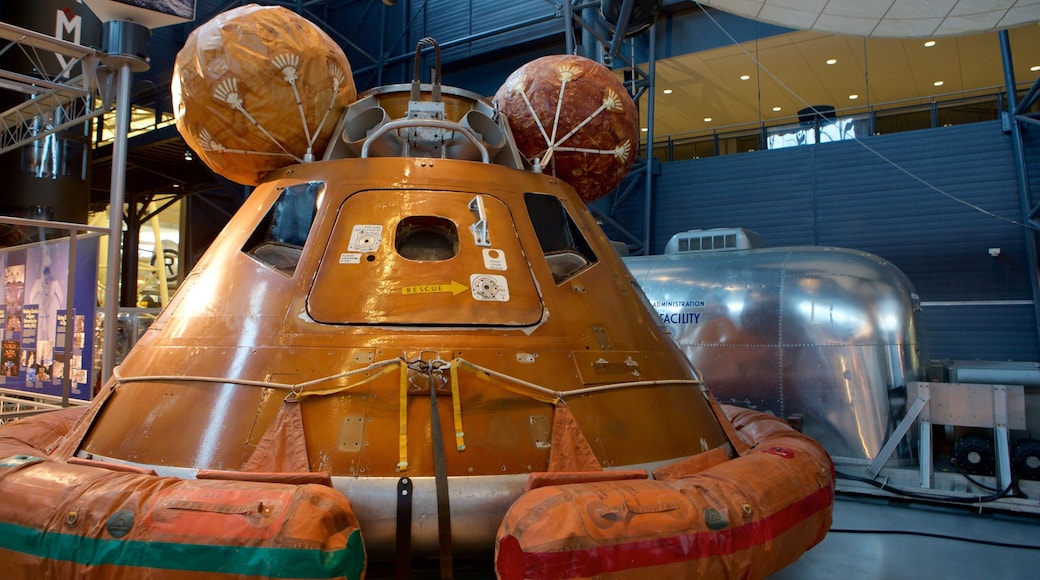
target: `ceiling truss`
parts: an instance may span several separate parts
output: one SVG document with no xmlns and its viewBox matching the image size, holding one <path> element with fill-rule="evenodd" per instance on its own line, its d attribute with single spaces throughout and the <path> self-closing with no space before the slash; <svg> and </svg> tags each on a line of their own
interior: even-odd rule
<svg viewBox="0 0 1040 580">
<path fill-rule="evenodd" d="M 108 111 L 112 105 L 110 94 L 111 75 L 102 62 L 103 52 L 6 23 L 0 22 L 0 39 L 6 42 L 0 50 L 0 55 L 13 50 L 20 50 L 33 64 L 36 71 L 46 71 L 42 61 L 43 57 L 57 55 L 66 66 L 52 78 L 30 76 L 6 70 L 0 70 L 0 90 L 20 93 L 25 97 L 24 102 L 0 113 L 0 155 L 19 148 L 33 141 L 77 126 Z M 80 73 L 72 78 L 71 72 L 78 69 Z"/>
</svg>

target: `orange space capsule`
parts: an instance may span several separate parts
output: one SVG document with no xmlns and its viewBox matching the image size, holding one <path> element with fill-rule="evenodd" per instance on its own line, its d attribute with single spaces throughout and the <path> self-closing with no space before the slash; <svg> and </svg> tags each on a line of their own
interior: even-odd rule
<svg viewBox="0 0 1040 580">
<path fill-rule="evenodd" d="M 335 138 L 319 160 L 269 172 L 80 418 L 67 411 L 0 426 L 0 496 L 18 499 L 0 504 L 0 573 L 5 577 L 73 577 L 89 569 L 97 577 L 363 577 L 369 559 L 439 558 L 444 571 L 455 557 L 493 555 L 501 578 L 642 577 L 655 570 L 676 577 L 764 578 L 821 540 L 831 524 L 833 467 L 822 447 L 771 416 L 719 405 L 660 325 L 628 271 L 572 187 L 557 177 L 529 169 L 500 111 L 477 95 L 435 81 L 383 87 L 366 92 L 337 120 Z"/>
</svg>

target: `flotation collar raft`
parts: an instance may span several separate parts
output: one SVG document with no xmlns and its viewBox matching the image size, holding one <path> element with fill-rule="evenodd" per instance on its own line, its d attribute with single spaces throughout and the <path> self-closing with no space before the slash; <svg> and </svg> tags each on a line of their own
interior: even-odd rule
<svg viewBox="0 0 1040 580">
<path fill-rule="evenodd" d="M 285 483 L 161 477 L 150 470 L 71 458 L 66 463 L 45 458 L 47 448 L 53 448 L 83 410 L 75 408 L 26 418 L 5 426 L 0 435 L 0 544 L 0 577 L 7 579 L 70 578 L 192 578 L 249 577 L 280 578 L 364 578 L 366 558 L 358 522 L 345 496 L 329 486 L 313 483 Z M 253 474 L 259 479 L 292 481 L 297 474 Z"/>
<path fill-rule="evenodd" d="M 499 530 L 496 545 L 496 571 L 502 580 L 585 578 L 607 576 L 611 578 L 646 578 L 650 574 L 672 578 L 764 578 L 789 564 L 822 539 L 831 525 L 834 494 L 833 464 L 821 446 L 774 416 L 735 407 L 721 406 L 739 438 L 749 449 L 733 460 L 725 448 L 719 448 L 655 470 L 653 479 L 633 480 L 630 472 L 623 472 L 619 480 L 568 483 L 580 474 L 540 474 L 535 485 L 511 506 Z"/>
<path fill-rule="evenodd" d="M 0 570 L 0 578 L 81 577 L 88 571 L 96 578 L 132 577 L 149 578 L 186 577 L 363 578 L 367 564 L 359 526 L 348 499 L 313 473 L 201 473 L 193 480 L 157 476 L 152 470 L 73 457 L 64 462 L 47 458 L 74 429 L 83 408 L 43 414 L 3 426 L 0 436 Z M 583 438 L 575 434 L 571 461 L 557 458 L 549 464 L 578 470 L 532 474 L 527 491 L 512 505 L 502 522 L 496 543 L 496 571 L 501 579 L 527 578 L 644 577 L 650 572 L 675 577 L 764 578 L 787 565 L 824 538 L 832 520 L 834 467 L 823 448 L 776 417 L 740 408 L 713 404 L 732 443 L 656 469 L 651 480 L 645 472 L 591 470 L 589 461 L 580 462 Z M 558 402 L 556 420 L 565 423 L 570 416 L 566 405 Z M 559 439 L 553 452 L 567 451 Z"/>
</svg>

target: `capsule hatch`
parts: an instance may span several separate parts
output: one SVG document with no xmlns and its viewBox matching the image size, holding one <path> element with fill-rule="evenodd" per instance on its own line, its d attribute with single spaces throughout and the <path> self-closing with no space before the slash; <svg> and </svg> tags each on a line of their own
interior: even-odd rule
<svg viewBox="0 0 1040 580">
<path fill-rule="evenodd" d="M 500 200 L 489 194 L 419 190 L 365 190 L 349 196 L 342 203 L 308 295 L 307 308 L 312 319 L 327 324 L 489 326 L 527 326 L 539 323 L 544 308 L 507 206 Z"/>
</svg>

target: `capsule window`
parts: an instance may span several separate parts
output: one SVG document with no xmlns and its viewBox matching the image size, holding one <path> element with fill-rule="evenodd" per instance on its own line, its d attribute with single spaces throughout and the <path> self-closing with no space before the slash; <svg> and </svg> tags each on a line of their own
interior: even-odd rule
<svg viewBox="0 0 1040 580">
<path fill-rule="evenodd" d="M 576 275 L 598 261 L 596 256 L 577 226 L 557 197 L 545 194 L 525 193 L 525 202 L 543 252 L 556 283 L 559 284 Z"/>
<path fill-rule="evenodd" d="M 397 226 L 395 238 L 395 248 L 398 254 L 407 259 L 417 261 L 441 261 L 451 259 L 459 252 L 459 240 L 457 228 L 453 222 L 444 218 L 433 216 L 410 216 L 401 220 Z"/>
<path fill-rule="evenodd" d="M 320 182 L 308 182 L 285 187 L 276 201 L 243 247 L 244 252 L 260 262 L 284 273 L 293 274 L 298 263 L 315 218 L 317 203 L 325 189 L 325 184 Z"/>
</svg>

